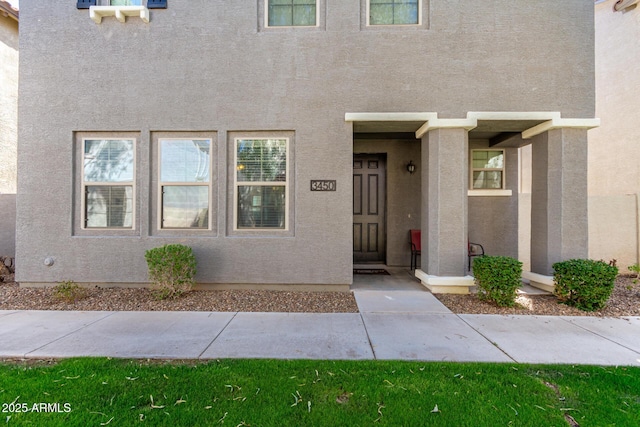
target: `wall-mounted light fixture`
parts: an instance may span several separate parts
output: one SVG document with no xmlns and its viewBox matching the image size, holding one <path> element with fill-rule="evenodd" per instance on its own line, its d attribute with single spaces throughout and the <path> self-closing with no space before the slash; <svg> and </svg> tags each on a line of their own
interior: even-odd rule
<svg viewBox="0 0 640 427">
<path fill-rule="evenodd" d="M 406 167 L 408 172 L 411 174 L 413 174 L 414 173 L 416 169 L 416 166 L 411 160 L 407 165 Z"/>
</svg>

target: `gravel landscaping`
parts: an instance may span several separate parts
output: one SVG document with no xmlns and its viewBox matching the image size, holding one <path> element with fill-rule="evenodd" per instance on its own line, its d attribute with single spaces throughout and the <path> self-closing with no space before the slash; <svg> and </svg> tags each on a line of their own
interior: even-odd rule
<svg viewBox="0 0 640 427">
<path fill-rule="evenodd" d="M 319 292 L 236 290 L 201 290 L 193 291 L 178 298 L 158 301 L 148 289 L 96 288 L 87 289 L 85 297 L 73 303 L 56 300 L 52 288 L 21 288 L 7 276 L 4 282 L 0 282 L 0 310 L 75 310 L 86 311 L 95 310 L 118 311 L 177 311 L 264 312 L 289 312 L 334 313 L 359 312 L 352 292 Z M 597 312 L 584 312 L 557 302 L 553 295 L 522 295 L 518 297 L 518 306 L 513 308 L 498 307 L 493 304 L 481 301 L 474 295 L 453 295 L 437 294 L 437 298 L 452 311 L 459 314 L 500 314 L 574 316 L 598 316 L 607 317 L 640 316 L 640 284 L 634 284 L 631 277 L 621 276 L 617 279 L 615 289 L 605 309 Z"/>
<path fill-rule="evenodd" d="M 241 290 L 195 290 L 173 299 L 157 300 L 149 289 L 111 288 L 87 288 L 85 297 L 73 303 L 56 300 L 53 288 L 20 288 L 16 283 L 0 283 L 0 310 L 20 309 L 25 310 L 72 310 L 89 311 L 93 310 L 116 311 L 207 311 L 230 312 L 295 312 L 330 313 L 359 312 L 352 292 L 308 292 Z"/>
<path fill-rule="evenodd" d="M 488 302 L 481 301 L 474 295 L 461 295 L 439 294 L 435 296 L 453 312 L 460 314 L 492 314 L 515 315 L 541 315 L 564 316 L 590 316 L 609 317 L 640 316 L 640 284 L 634 284 L 634 279 L 627 276 L 619 276 L 616 280 L 615 287 L 606 307 L 602 310 L 594 312 L 587 312 L 559 303 L 556 297 L 552 295 L 520 295 L 517 299 L 517 306 L 512 308 L 500 307 Z"/>
</svg>

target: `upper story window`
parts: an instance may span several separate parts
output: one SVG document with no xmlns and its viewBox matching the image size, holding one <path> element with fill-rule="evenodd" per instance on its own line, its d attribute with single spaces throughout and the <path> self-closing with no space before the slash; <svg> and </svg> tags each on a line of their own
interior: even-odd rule
<svg viewBox="0 0 640 427">
<path fill-rule="evenodd" d="M 471 189 L 505 189 L 505 173 L 504 150 L 471 150 Z"/>
<path fill-rule="evenodd" d="M 167 8 L 167 0 L 77 0 L 77 9 L 88 9 L 92 7 L 98 6 L 102 7 L 107 6 L 145 6 L 150 9 L 159 8 Z"/>
<path fill-rule="evenodd" d="M 266 21 L 268 27 L 278 27 L 295 26 L 312 27 L 317 26 L 318 18 L 318 13 L 317 0 L 266 0 L 267 4 L 266 13 Z"/>
<path fill-rule="evenodd" d="M 160 162 L 159 183 L 161 196 L 160 201 L 160 228 L 165 229 L 173 228 L 194 229 L 209 229 L 210 219 L 211 145 L 211 139 L 159 139 Z"/>
<path fill-rule="evenodd" d="M 422 0 L 367 0 L 367 9 L 368 25 L 417 25 L 421 24 L 421 18 Z"/>
<path fill-rule="evenodd" d="M 117 6 L 142 6 L 142 0 L 106 0 L 105 2 L 104 0 L 104 5 Z"/>
<path fill-rule="evenodd" d="M 97 228 L 132 229 L 134 223 L 135 139 L 83 139 L 82 188 L 82 212 L 83 228 Z"/>
</svg>

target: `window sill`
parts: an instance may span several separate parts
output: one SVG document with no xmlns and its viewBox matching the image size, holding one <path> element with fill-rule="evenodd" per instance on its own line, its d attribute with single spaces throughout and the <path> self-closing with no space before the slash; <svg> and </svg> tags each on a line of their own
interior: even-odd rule
<svg viewBox="0 0 640 427">
<path fill-rule="evenodd" d="M 468 196 L 479 197 L 508 197 L 512 196 L 512 190 L 496 189 L 487 189 L 483 190 L 468 190 Z"/>
<path fill-rule="evenodd" d="M 122 23 L 126 22 L 126 16 L 139 16 L 145 23 L 149 23 L 149 9 L 143 6 L 91 6 L 89 13 L 92 20 L 98 24 L 100 24 L 103 17 L 115 16 L 118 21 Z"/>
<path fill-rule="evenodd" d="M 318 31 L 322 31 L 325 29 L 319 25 L 309 26 L 269 26 L 265 25 L 260 28 L 260 31 L 265 32 L 275 32 L 273 33 L 282 32 L 291 32 L 295 31 L 302 32 Z"/>
<path fill-rule="evenodd" d="M 368 24 L 364 24 L 361 26 L 361 30 L 368 31 L 378 31 L 382 32 L 399 31 L 405 31 L 424 30 L 428 29 L 426 25 L 421 23 L 422 24 L 373 24 L 375 25 Z"/>
</svg>

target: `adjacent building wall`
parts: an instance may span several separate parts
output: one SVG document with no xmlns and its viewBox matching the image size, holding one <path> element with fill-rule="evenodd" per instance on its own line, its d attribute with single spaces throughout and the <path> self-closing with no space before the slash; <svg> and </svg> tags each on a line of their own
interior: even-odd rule
<svg viewBox="0 0 640 427">
<path fill-rule="evenodd" d="M 11 14 L 0 11 L 0 256 L 15 256 L 15 230 L 17 171 L 17 146 L 18 92 L 18 64 L 19 60 L 18 39 L 18 22 Z M 9 4 L 3 2 L 2 7 L 10 8 Z"/>
<path fill-rule="evenodd" d="M 590 258 L 608 260 L 616 259 L 621 272 L 626 272 L 629 265 L 640 262 L 639 236 L 640 194 L 640 130 L 637 119 L 640 109 L 640 75 L 637 71 L 640 60 L 640 9 L 635 7 L 622 11 L 614 11 L 615 0 L 598 2 L 595 6 L 596 52 L 596 117 L 601 118 L 601 126 L 589 133 L 589 233 Z"/>
<path fill-rule="evenodd" d="M 147 279 L 144 250 L 167 243 L 186 243 L 194 248 L 199 265 L 198 281 L 207 283 L 349 284 L 352 279 L 352 186 L 353 126 L 344 122 L 345 112 L 436 112 L 442 117 L 465 117 L 467 111 L 560 111 L 564 117 L 593 117 L 593 5 L 587 0 L 517 2 L 498 0 L 475 2 L 425 1 L 425 25 L 419 28 L 368 28 L 360 22 L 366 2 L 327 0 L 320 28 L 265 29 L 258 25 L 260 16 L 256 2 L 171 0 L 167 10 L 152 10 L 150 24 L 129 16 L 124 24 L 111 17 L 94 24 L 87 10 L 77 10 L 73 1 L 43 0 L 21 4 L 20 177 L 18 192 L 18 280 L 24 284 L 70 280 L 98 283 L 144 283 Z M 281 236 L 241 236 L 228 232 L 232 159 L 231 135 L 250 131 L 291 133 L 295 142 L 294 187 L 290 196 L 295 208 L 291 231 Z M 151 145 L 155 132 L 215 132 L 217 153 L 215 234 L 166 237 L 155 233 L 153 218 L 156 166 Z M 89 235 L 77 232 L 74 216 L 81 196 L 73 192 L 79 178 L 77 135 L 93 132 L 124 132 L 137 134 L 136 228 L 129 236 Z M 328 179 L 337 181 L 336 192 L 310 192 L 310 179 Z M 392 225 L 401 235 L 388 237 L 403 241 L 413 224 Z M 399 249 L 399 262 L 409 257 Z"/>
</svg>

